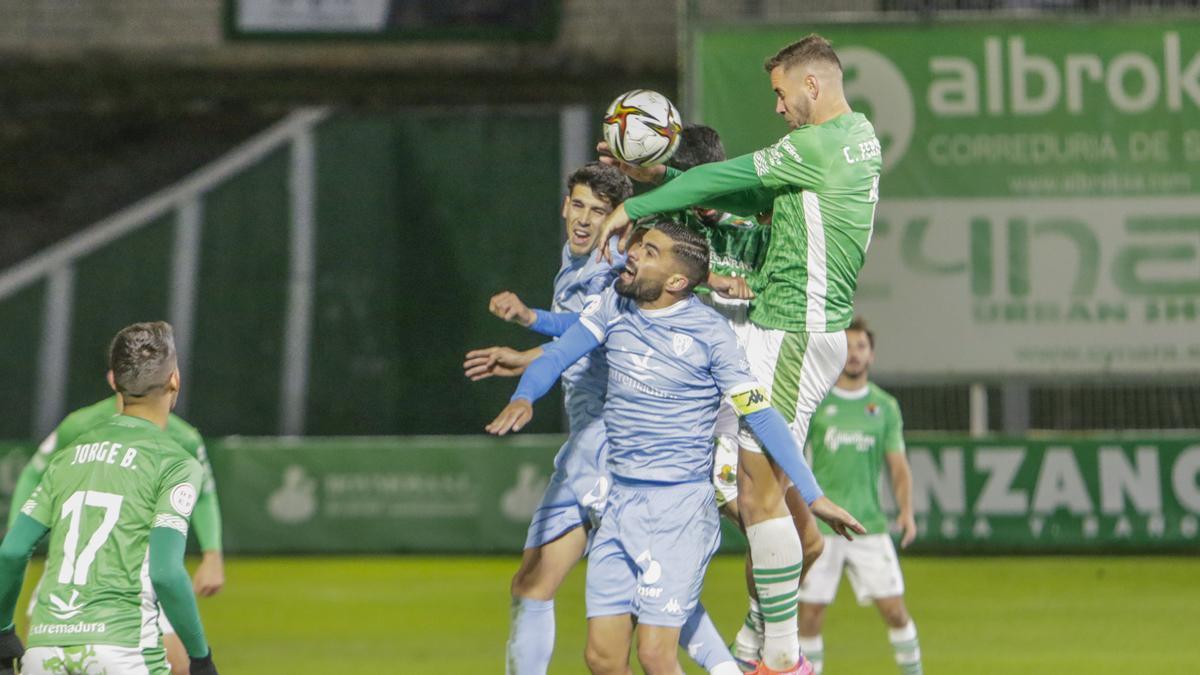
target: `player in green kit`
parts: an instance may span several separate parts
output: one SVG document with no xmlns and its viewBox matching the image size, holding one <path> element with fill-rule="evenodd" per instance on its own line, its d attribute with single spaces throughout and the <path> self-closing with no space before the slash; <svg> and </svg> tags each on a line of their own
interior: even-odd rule
<svg viewBox="0 0 1200 675">
<path fill-rule="evenodd" d="M 821 523 L 827 541 L 824 555 L 818 560 L 800 587 L 799 629 L 802 648 L 818 675 L 823 671 L 824 649 L 821 631 L 827 606 L 834 600 L 844 567 L 847 571 L 858 602 L 864 605 L 874 602 L 888 628 L 889 640 L 902 675 L 921 675 L 922 667 L 916 628 L 905 607 L 903 579 L 880 500 L 878 485 L 882 467 L 886 465 L 898 507 L 897 523 L 901 531 L 901 547 L 907 546 L 917 536 L 911 501 L 912 477 L 906 457 L 901 412 L 894 398 L 867 378 L 874 359 L 875 338 L 864 321 L 856 318 L 847 331 L 848 361 L 835 386 L 813 416 L 807 447 L 814 473 L 829 497 L 855 513 L 869 533 L 852 541 L 843 540 Z"/>
<path fill-rule="evenodd" d="M 194 427 L 173 413 L 168 418 L 167 433 L 186 451 L 200 462 L 204 472 L 204 480 L 191 521 L 202 552 L 202 560 L 194 575 L 193 586 L 197 596 L 208 597 L 217 593 L 224 584 L 221 517 L 215 483 L 202 436 Z M 121 398 L 115 395 L 71 413 L 44 439 L 20 475 L 14 490 L 8 518 L 8 528 L 12 527 L 22 506 L 36 487 L 54 453 L 72 445 L 72 441 L 83 433 L 121 413 Z M 188 675 L 188 654 L 165 616 L 160 615 L 160 625 L 173 675 Z M 115 391 L 111 370 L 107 375 L 109 386 Z"/>
<path fill-rule="evenodd" d="M 216 674 L 183 559 L 188 524 L 204 481 L 203 467 L 165 431 L 180 385 L 171 326 L 163 322 L 135 324 L 119 331 L 110 348 L 109 364 L 124 411 L 78 436 L 69 447 L 51 457 L 41 480 L 0 546 L 0 668 L 22 654 L 11 623 L 27 562 L 38 542 L 49 532 L 49 548 L 43 582 L 39 588 L 21 668 L 23 675 L 90 675 L 104 673 L 163 675 L 170 672 L 158 627 L 159 602 L 188 652 L 192 675 Z"/>
<path fill-rule="evenodd" d="M 845 331 L 853 316 L 853 295 L 871 236 L 882 165 L 880 144 L 868 118 L 851 110 L 843 92 L 841 62 L 827 40 L 813 34 L 780 50 L 765 63 L 776 98 L 776 110 L 793 130 L 773 145 L 738 158 L 697 167 L 651 191 L 626 201 L 606 219 L 600 242 L 615 234 L 628 241 L 630 220 L 700 205 L 744 214 L 772 211 L 771 239 L 763 266 L 754 280 L 749 329 L 745 336 L 745 349 L 755 378 L 770 388 L 771 403 L 784 415 L 798 439 L 806 438 L 811 416 L 840 373 L 847 357 Z M 786 481 L 750 431 L 743 429 L 739 436 L 739 510 L 751 549 L 756 587 L 765 626 L 758 673 L 803 673 L 808 667 L 800 655 L 796 619 L 796 601 L 803 562 L 802 548 L 785 506 Z M 601 245 L 599 255 L 608 255 L 608 247 Z"/>
</svg>

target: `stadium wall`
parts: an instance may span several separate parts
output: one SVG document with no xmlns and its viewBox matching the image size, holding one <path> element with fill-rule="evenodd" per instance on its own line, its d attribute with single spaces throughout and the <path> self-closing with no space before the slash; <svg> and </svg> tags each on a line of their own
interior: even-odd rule
<svg viewBox="0 0 1200 675">
<path fill-rule="evenodd" d="M 35 261 L 0 273 L 0 316 L 10 328 L 0 335 L 0 362 L 6 375 L 0 395 L 8 413 L 0 421 L 0 438 L 33 438 L 48 431 L 67 412 L 108 395 L 103 376 L 106 343 L 123 324 L 166 316 L 192 326 L 181 335 L 186 395 L 181 412 L 208 435 L 466 433 L 479 429 L 507 400 L 509 383 L 470 384 L 460 373 L 465 349 L 493 344 L 534 345 L 537 341 L 527 332 L 497 321 L 486 310 L 489 295 L 508 288 L 537 304 L 547 304 L 560 258 L 562 166 L 584 162 L 591 114 L 581 109 L 496 107 L 423 109 L 336 115 L 314 126 L 306 155 L 313 165 L 311 177 L 301 176 L 308 212 L 307 262 L 296 269 L 297 148 L 285 143 L 198 196 L 97 247 L 88 247 L 89 231 L 61 245 L 84 252 L 65 256 L 60 247 L 41 254 L 48 266 Z M 540 411 L 533 430 L 561 431 L 560 410 L 551 404 Z M 295 323 L 295 283 L 304 289 L 301 323 Z M 189 312 L 176 312 L 179 297 L 195 299 Z M 312 337 L 300 353 L 294 339 L 300 331 Z"/>
</svg>

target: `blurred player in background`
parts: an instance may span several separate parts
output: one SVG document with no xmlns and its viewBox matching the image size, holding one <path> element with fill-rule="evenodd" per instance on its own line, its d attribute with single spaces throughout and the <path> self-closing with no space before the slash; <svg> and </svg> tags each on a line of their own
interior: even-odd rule
<svg viewBox="0 0 1200 675">
<path fill-rule="evenodd" d="M 555 472 L 531 523 L 521 567 L 512 581 L 513 622 L 507 649 L 507 669 L 510 674 L 545 673 L 554 649 L 554 595 L 568 572 L 587 550 L 588 533 L 599 524 L 611 482 L 607 469 L 607 440 L 602 416 L 609 375 L 602 348 L 569 367 L 562 376 L 570 435 L 555 460 Z M 562 211 L 567 240 L 562 253 L 562 265 L 555 279 L 552 312 L 530 309 L 512 292 L 499 293 L 491 299 L 489 309 L 494 315 L 552 337 L 558 337 L 590 303 L 599 301 L 600 294 L 614 283 L 617 273 L 611 265 L 592 256 L 599 224 L 607 214 L 633 192 L 630 183 L 618 170 L 593 162 L 571 174 Z M 690 617 L 679 639 L 697 663 L 712 673 L 735 672 L 735 663 L 708 615 L 701 610 Z M 495 374 L 515 375 L 542 352 L 540 348 L 521 354 L 503 346 L 474 351 L 467 355 L 466 374 L 476 380 Z"/>
<path fill-rule="evenodd" d="M 854 518 L 823 496 L 783 418 L 769 405 L 764 389 L 754 382 L 733 332 L 721 317 L 698 301 L 691 291 L 708 277 L 708 245 L 701 236 L 668 219 L 640 234 L 615 285 L 585 309 L 580 318 L 526 370 L 510 403 L 487 428 L 500 435 L 521 429 L 532 416 L 532 402 L 541 397 L 570 365 L 603 344 L 610 373 L 604 416 L 609 442 L 608 464 L 614 482 L 608 505 L 589 556 L 587 580 L 588 630 L 587 662 L 593 673 L 627 673 L 635 620 L 639 661 L 647 673 L 679 674 L 676 644 L 685 621 L 698 606 L 705 570 L 719 543 L 719 526 L 711 477 L 712 453 L 711 434 L 722 399 L 729 396 L 756 433 L 771 447 L 811 507 L 839 533 L 862 530 Z"/>
<path fill-rule="evenodd" d="M 902 675 L 921 675 L 922 668 L 916 628 L 905 607 L 903 578 L 880 501 L 879 478 L 885 462 L 898 507 L 897 524 L 901 533 L 901 547 L 906 547 L 917 535 L 911 500 L 912 479 L 905 453 L 902 417 L 896 399 L 867 379 L 874 360 L 875 337 L 860 317 L 847 328 L 848 361 L 834 388 L 814 414 L 810 429 L 808 448 L 814 473 L 829 497 L 852 511 L 861 521 L 869 533 L 852 541 L 842 541 L 822 524 L 828 538 L 825 552 L 800 587 L 799 629 L 802 649 L 819 675 L 823 671 L 824 649 L 821 632 L 827 607 L 834 599 L 844 567 L 847 571 L 859 604 L 874 602 L 888 628 L 889 640 Z"/>
<path fill-rule="evenodd" d="M 193 588 L 199 597 L 209 597 L 220 591 L 225 582 L 222 549 L 222 525 L 215 482 L 202 437 L 196 429 L 172 412 L 168 417 L 166 432 L 189 454 L 200 462 L 204 473 L 203 484 L 191 519 L 202 553 L 202 560 L 194 575 Z M 70 413 L 42 442 L 20 475 L 15 487 L 9 511 L 8 528 L 12 528 L 22 506 L 33 492 L 55 453 L 68 447 L 83 433 L 122 413 L 122 399 L 118 393 L 108 398 Z M 160 613 L 160 625 L 173 675 L 187 675 L 189 659 L 183 645 L 164 614 Z M 105 376 L 111 389 L 117 389 L 110 370 Z M 34 609 L 31 601 L 30 612 Z"/>
<path fill-rule="evenodd" d="M 881 167 L 880 144 L 867 117 L 852 111 L 843 92 L 841 63 L 827 40 L 813 34 L 782 49 L 765 63 L 776 98 L 776 110 L 794 130 L 772 146 L 731 160 L 699 166 L 649 192 L 627 201 L 605 220 L 602 241 L 614 234 L 629 239 L 631 219 L 698 206 L 721 208 L 736 213 L 772 212 L 772 235 L 765 262 L 755 284 L 745 348 L 755 377 L 770 389 L 771 402 L 791 424 L 792 431 L 803 443 L 811 416 L 840 374 L 846 359 L 845 329 L 851 321 L 854 291 L 872 231 Z M 751 548 L 756 588 L 765 626 L 759 673 L 795 672 L 801 663 L 796 618 L 796 602 L 803 562 L 802 546 L 785 505 L 786 481 L 750 431 L 742 429 L 739 438 L 739 509 Z"/>
<path fill-rule="evenodd" d="M 38 589 L 21 671 L 27 675 L 96 675 L 114 673 L 165 675 L 169 671 L 158 625 L 159 602 L 188 652 L 192 675 L 216 674 L 183 559 L 189 520 L 205 479 L 203 467 L 165 431 L 180 385 L 172 329 L 164 322 L 133 324 L 119 332 L 110 346 L 109 366 L 115 388 L 123 403 L 122 414 L 114 415 L 77 437 L 69 448 L 51 456 L 38 485 L 22 507 L 0 548 L 0 656 L 6 665 L 20 653 L 12 619 L 28 559 L 39 542 L 49 531 L 50 541 L 43 581 Z"/>
</svg>

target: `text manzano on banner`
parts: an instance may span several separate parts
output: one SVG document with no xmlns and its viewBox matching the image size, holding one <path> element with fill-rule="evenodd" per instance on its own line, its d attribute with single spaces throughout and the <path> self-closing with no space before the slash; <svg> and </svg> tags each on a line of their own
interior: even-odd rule
<svg viewBox="0 0 1200 675">
<path fill-rule="evenodd" d="M 885 153 L 875 233 L 860 280 L 857 310 L 874 322 L 887 347 L 877 371 L 889 374 L 932 375 L 1181 373 L 1200 371 L 1200 167 L 1200 22 L 1040 22 L 708 28 L 696 36 L 692 78 L 698 117 L 718 129 L 733 155 L 772 144 L 788 131 L 773 110 L 773 96 L 761 64 L 776 49 L 814 30 L 831 39 L 843 63 L 850 106 L 872 118 Z"/>
<path fill-rule="evenodd" d="M 978 551 L 1196 550 L 1200 545 L 1200 439 L 1064 439 L 989 441 L 966 440 L 912 441 L 907 451 L 913 474 L 913 505 L 920 533 L 919 546 L 924 549 Z"/>
</svg>

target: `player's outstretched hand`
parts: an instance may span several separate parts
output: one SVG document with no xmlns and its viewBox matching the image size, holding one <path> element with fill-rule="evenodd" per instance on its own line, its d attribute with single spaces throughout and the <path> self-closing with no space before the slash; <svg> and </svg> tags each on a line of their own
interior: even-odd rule
<svg viewBox="0 0 1200 675">
<path fill-rule="evenodd" d="M 533 415 L 532 405 L 528 400 L 518 399 L 509 403 L 501 412 L 485 429 L 489 433 L 495 435 L 504 435 L 510 432 L 516 432 L 523 428 L 531 419 Z"/>
<path fill-rule="evenodd" d="M 851 532 L 859 534 L 866 534 L 865 528 L 849 513 L 822 495 L 809 506 L 812 512 L 838 534 L 849 540 L 853 539 Z"/>
<path fill-rule="evenodd" d="M 199 658 L 192 657 L 189 659 L 190 663 L 189 671 L 190 675 L 219 675 L 212 659 L 212 652 L 210 648 L 209 654 L 205 657 Z"/>
<path fill-rule="evenodd" d="M 205 551 L 193 579 L 194 593 L 199 597 L 211 597 L 221 590 L 225 582 L 225 578 L 222 554 L 218 551 Z"/>
<path fill-rule="evenodd" d="M 633 180 L 644 183 L 659 184 L 663 181 L 666 171 L 666 166 L 661 164 L 650 167 L 642 167 L 625 162 L 619 159 L 612 153 L 611 148 L 606 141 L 600 141 L 596 147 L 600 162 L 617 168 Z"/>
<path fill-rule="evenodd" d="M 728 276 L 711 273 L 706 283 L 713 291 L 726 298 L 745 300 L 752 300 L 755 296 L 746 279 L 741 277 Z"/>
<path fill-rule="evenodd" d="M 516 294 L 509 291 L 505 291 L 492 296 L 489 302 L 489 312 L 505 321 L 528 327 L 533 324 L 536 319 L 536 314 L 524 304 Z"/>
<path fill-rule="evenodd" d="M 914 518 L 912 513 L 900 513 L 897 518 L 897 523 L 901 530 L 901 548 L 905 548 L 914 541 L 917 534 L 917 529 Z"/>
<path fill-rule="evenodd" d="M 612 252 L 608 242 L 614 235 L 619 238 L 618 252 L 627 253 L 629 242 L 633 233 L 630 219 L 626 212 L 624 204 L 620 204 L 612 211 L 601 225 L 599 235 L 596 240 L 598 255 L 597 260 L 604 260 L 611 264 L 613 263 Z"/>
<path fill-rule="evenodd" d="M 473 381 L 477 381 L 494 376 L 513 377 L 521 375 L 529 364 L 535 359 L 541 348 L 522 352 L 506 347 L 498 346 L 475 350 L 468 352 L 463 366 L 465 376 Z"/>
<path fill-rule="evenodd" d="M 16 661 L 26 652 L 20 639 L 15 632 L 15 628 L 11 628 L 0 632 L 0 675 L 10 674 L 16 672 Z"/>
</svg>

